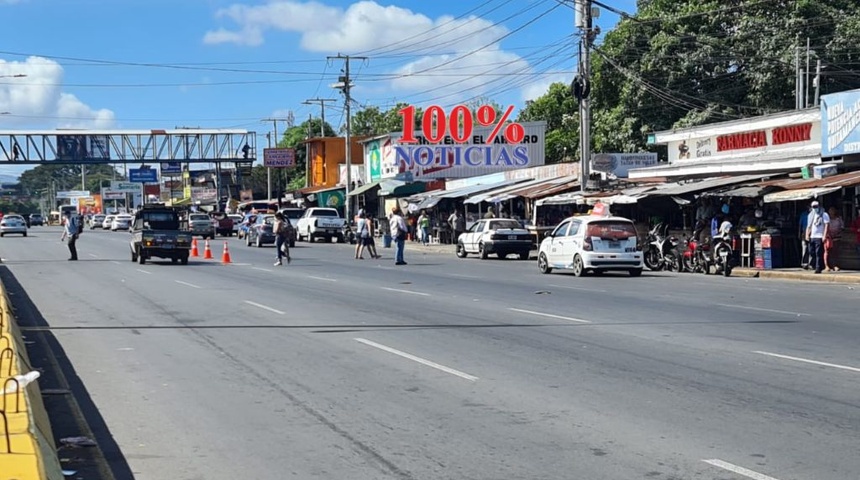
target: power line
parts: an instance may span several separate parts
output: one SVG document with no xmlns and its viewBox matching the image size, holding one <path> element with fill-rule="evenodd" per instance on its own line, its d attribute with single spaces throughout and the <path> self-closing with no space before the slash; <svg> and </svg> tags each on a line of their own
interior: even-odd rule
<svg viewBox="0 0 860 480">
<path fill-rule="evenodd" d="M 308 105 L 314 105 L 319 103 L 321 110 L 321 130 L 320 137 L 325 137 L 325 102 L 334 102 L 337 100 L 335 99 L 311 98 L 313 99 L 308 99 L 301 103 Z"/>
<path fill-rule="evenodd" d="M 344 60 L 344 76 L 339 78 L 339 82 L 332 87 L 342 90 L 344 97 L 344 105 L 346 121 L 345 155 L 346 165 L 345 200 L 344 204 L 346 221 L 350 222 L 350 205 L 351 201 L 349 196 L 351 185 L 351 152 L 352 148 L 351 139 L 351 100 L 350 93 L 352 86 L 350 76 L 350 64 L 351 60 L 360 60 L 367 61 L 370 57 L 360 56 L 353 56 L 339 54 L 335 56 L 328 56 L 326 60 L 333 60 L 335 59 Z"/>
</svg>

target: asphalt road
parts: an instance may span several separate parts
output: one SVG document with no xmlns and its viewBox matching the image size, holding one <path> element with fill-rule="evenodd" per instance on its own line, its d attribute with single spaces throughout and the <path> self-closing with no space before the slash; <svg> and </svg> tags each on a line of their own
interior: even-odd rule
<svg viewBox="0 0 860 480">
<path fill-rule="evenodd" d="M 233 265 L 219 265 L 223 240 L 211 243 L 216 260 L 193 259 L 187 267 L 160 261 L 142 266 L 130 261 L 127 233 L 87 231 L 78 242 L 81 261 L 70 262 L 58 228 L 36 227 L 27 238 L 0 238 L 0 257 L 27 292 L 64 351 L 107 429 L 99 435 L 119 450 L 106 452 L 119 479 L 188 479 L 591 479 L 847 480 L 860 477 L 860 363 L 857 290 L 852 287 L 685 274 L 606 275 L 577 278 L 567 274 L 540 275 L 534 261 L 458 259 L 453 255 L 421 254 L 407 244 L 407 266 L 394 266 L 392 250 L 382 249 L 383 260 L 354 260 L 350 245 L 300 243 L 290 266 L 274 267 L 274 247 L 248 248 L 234 238 L 229 242 Z"/>
</svg>

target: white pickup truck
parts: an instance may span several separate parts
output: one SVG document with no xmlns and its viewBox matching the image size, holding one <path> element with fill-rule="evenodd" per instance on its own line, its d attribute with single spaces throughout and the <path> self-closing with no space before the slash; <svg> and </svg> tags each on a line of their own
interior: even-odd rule
<svg viewBox="0 0 860 480">
<path fill-rule="evenodd" d="M 345 219 L 341 218 L 337 210 L 333 208 L 308 208 L 296 224 L 297 238 L 300 242 L 305 238 L 308 242 L 312 242 L 317 238 L 324 238 L 329 243 L 333 238 L 337 238 L 340 243 L 344 243 L 343 227 L 345 223 Z"/>
</svg>

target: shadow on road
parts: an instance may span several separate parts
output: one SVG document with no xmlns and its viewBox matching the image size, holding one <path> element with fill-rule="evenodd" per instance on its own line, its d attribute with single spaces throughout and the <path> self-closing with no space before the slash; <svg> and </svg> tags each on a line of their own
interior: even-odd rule
<svg viewBox="0 0 860 480">
<path fill-rule="evenodd" d="M 39 381 L 40 389 L 44 392 L 56 392 L 60 394 L 43 393 L 43 400 L 49 416 L 55 441 L 68 437 L 85 436 L 97 441 L 98 448 L 59 449 L 58 454 L 64 469 L 78 470 L 77 478 L 112 480 L 134 480 L 134 476 L 125 458 L 89 394 L 59 342 L 50 330 L 50 326 L 8 267 L 0 266 L 0 279 L 3 283 L 9 296 L 18 323 L 26 339 L 28 355 L 34 367 L 42 372 Z"/>
</svg>

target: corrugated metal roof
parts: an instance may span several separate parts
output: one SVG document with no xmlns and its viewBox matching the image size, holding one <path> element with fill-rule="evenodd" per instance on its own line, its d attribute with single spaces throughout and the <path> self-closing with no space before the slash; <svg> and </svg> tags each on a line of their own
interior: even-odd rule
<svg viewBox="0 0 860 480">
<path fill-rule="evenodd" d="M 820 179 L 789 179 L 782 183 L 775 185 L 787 189 L 806 189 L 822 187 L 848 187 L 860 185 L 860 171 L 855 171 L 831 176 Z"/>
<path fill-rule="evenodd" d="M 782 191 L 765 195 L 763 199 L 764 203 L 776 203 L 788 201 L 801 201 L 819 197 L 838 190 L 842 187 L 819 187 L 815 188 L 795 189 Z"/>
<path fill-rule="evenodd" d="M 733 188 L 726 190 L 721 190 L 703 193 L 703 196 L 708 197 L 735 197 L 754 198 L 759 196 L 767 187 L 758 185 L 756 186 L 742 186 Z"/>
<path fill-rule="evenodd" d="M 579 184 L 576 176 L 569 176 L 556 179 L 537 185 L 510 192 L 507 193 L 516 197 L 518 196 L 530 199 L 540 198 L 562 192 L 574 188 L 578 188 Z"/>
<path fill-rule="evenodd" d="M 660 187 L 648 192 L 646 196 L 672 196 L 683 195 L 703 191 L 710 190 L 725 186 L 751 182 L 762 178 L 762 175 L 744 175 L 742 176 L 737 176 L 713 178 L 695 182 L 691 182 L 680 184 L 669 184 L 668 186 Z"/>
</svg>

